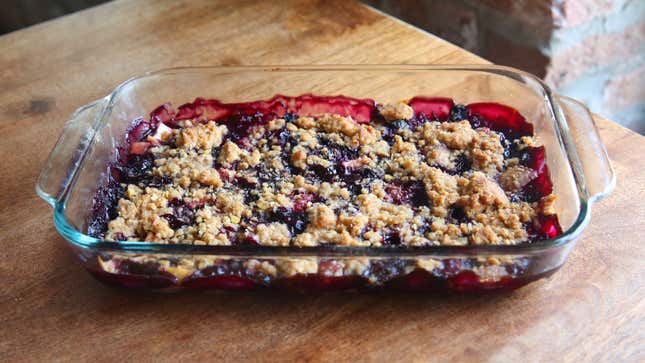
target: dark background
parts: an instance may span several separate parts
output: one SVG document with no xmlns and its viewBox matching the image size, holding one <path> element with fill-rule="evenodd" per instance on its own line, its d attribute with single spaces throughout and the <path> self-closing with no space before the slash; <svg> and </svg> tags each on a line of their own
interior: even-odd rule
<svg viewBox="0 0 645 363">
<path fill-rule="evenodd" d="M 7 33 L 16 30 L 67 14 L 106 2 L 106 0 L 2 0 L 0 3 L 0 34 Z"/>
</svg>

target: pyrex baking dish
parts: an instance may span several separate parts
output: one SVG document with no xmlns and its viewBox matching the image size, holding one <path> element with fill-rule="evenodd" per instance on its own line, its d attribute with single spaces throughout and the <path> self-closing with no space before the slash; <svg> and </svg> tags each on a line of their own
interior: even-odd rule
<svg viewBox="0 0 645 363">
<path fill-rule="evenodd" d="M 278 66 L 177 68 L 148 73 L 124 82 L 107 96 L 78 109 L 67 123 L 41 174 L 36 187 L 37 193 L 54 208 L 54 224 L 90 272 L 102 281 L 122 286 L 172 290 L 203 288 L 230 289 L 252 289 L 277 288 L 304 291 L 359 289 L 389 289 L 475 291 L 513 289 L 551 274 L 561 267 L 590 218 L 591 205 L 610 192 L 615 184 L 615 176 L 593 121 L 585 106 L 571 99 L 555 94 L 536 77 L 510 68 L 493 66 L 350 65 L 346 66 Z M 156 244 L 145 242 L 109 242 L 86 235 L 93 194 L 107 171 L 107 166 L 133 120 L 145 116 L 164 101 L 179 105 L 199 97 L 214 98 L 227 102 L 267 99 L 277 94 L 298 95 L 306 93 L 376 99 L 382 102 L 396 101 L 419 95 L 450 97 L 463 104 L 474 102 L 497 102 L 514 107 L 534 126 L 536 136 L 546 146 L 547 162 L 558 198 L 556 206 L 563 232 L 559 237 L 528 244 L 509 246 L 437 246 L 412 248 L 384 247 L 330 247 L 201 246 Z M 280 266 L 307 266 L 295 273 Z M 266 266 L 262 274 L 249 266 Z M 121 267 L 116 273 L 113 268 L 116 263 Z"/>
</svg>

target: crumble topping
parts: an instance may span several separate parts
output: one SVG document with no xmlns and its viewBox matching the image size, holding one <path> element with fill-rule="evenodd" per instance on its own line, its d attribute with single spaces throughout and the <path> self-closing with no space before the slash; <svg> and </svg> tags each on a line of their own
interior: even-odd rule
<svg viewBox="0 0 645 363">
<path fill-rule="evenodd" d="M 403 102 L 398 102 L 396 103 L 392 103 L 379 106 L 378 110 L 385 120 L 389 121 L 398 120 L 402 120 L 411 119 L 414 115 L 414 110 L 407 104 Z"/>
<path fill-rule="evenodd" d="M 125 191 L 117 203 L 116 216 L 108 222 L 105 238 L 109 240 L 141 240 L 158 243 L 208 245 L 254 244 L 270 246 L 315 246 L 328 244 L 345 246 L 428 245 L 509 245 L 529 241 L 541 215 L 555 215 L 553 193 L 535 198 L 523 192 L 538 178 L 538 172 L 515 154 L 540 145 L 533 137 L 525 136 L 511 140 L 487 127 L 477 127 L 461 113 L 447 122 L 419 118 L 412 107 L 404 102 L 378 106 L 378 115 L 369 123 L 359 123 L 351 117 L 327 113 L 314 117 L 291 114 L 247 124 L 241 131 L 216 121 L 183 120 L 173 129 L 161 123 L 154 136 L 148 136 L 151 146 L 134 158 L 146 171 L 141 179 L 121 184 Z M 258 262 L 252 267 L 264 269 L 268 275 L 276 271 L 306 271 L 318 269 L 310 263 L 300 261 L 297 265 L 281 264 L 269 267 Z M 437 261 L 420 262 L 420 268 L 436 268 Z M 347 269 L 360 270 L 360 263 L 352 263 Z"/>
</svg>

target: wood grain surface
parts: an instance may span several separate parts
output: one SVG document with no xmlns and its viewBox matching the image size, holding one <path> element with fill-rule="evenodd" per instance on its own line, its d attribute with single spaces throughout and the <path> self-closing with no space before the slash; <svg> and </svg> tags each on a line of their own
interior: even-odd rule
<svg viewBox="0 0 645 363">
<path fill-rule="evenodd" d="M 485 61 L 433 36 L 350 1 L 118 1 L 0 37 L 0 159 L 3 167 L 0 176 L 0 361 L 94 361 L 149 360 L 352 361 L 645 361 L 645 305 L 644 262 L 645 139 L 600 117 L 597 122 L 619 178 L 615 192 L 594 207 L 592 220 L 565 266 L 555 276 L 509 294 L 474 297 L 370 294 L 350 294 L 307 296 L 284 296 L 273 294 L 149 294 L 106 287 L 87 275 L 53 227 L 51 209 L 33 193 L 38 173 L 70 113 L 79 106 L 108 93 L 118 82 L 146 71 L 182 65 L 253 64 L 392 63 L 450 64 L 481 63 Z"/>
</svg>

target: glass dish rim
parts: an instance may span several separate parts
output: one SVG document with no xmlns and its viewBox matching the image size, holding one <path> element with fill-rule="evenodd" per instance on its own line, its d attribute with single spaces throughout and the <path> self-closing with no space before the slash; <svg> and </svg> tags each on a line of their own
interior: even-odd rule
<svg viewBox="0 0 645 363">
<path fill-rule="evenodd" d="M 371 256 L 382 257 L 435 255 L 439 256 L 462 255 L 521 255 L 532 254 L 560 247 L 576 240 L 589 222 L 592 198 L 582 198 L 586 194 L 584 177 L 580 171 L 575 169 L 580 167 L 577 155 L 571 155 L 568 145 L 563 145 L 561 125 L 567 125 L 563 115 L 553 107 L 558 104 L 552 91 L 546 84 L 534 75 L 509 67 L 493 65 L 471 65 L 375 64 L 356 65 L 348 64 L 335 65 L 254 65 L 232 66 L 191 66 L 167 68 L 147 72 L 130 78 L 118 85 L 107 96 L 78 108 L 81 110 L 96 104 L 102 100 L 106 102 L 97 114 L 95 122 L 95 129 L 102 127 L 122 90 L 134 82 L 155 76 L 213 70 L 270 72 L 309 71 L 446 71 L 486 72 L 506 76 L 510 78 L 521 77 L 529 78 L 539 86 L 544 97 L 545 107 L 551 113 L 559 143 L 565 150 L 565 156 L 572 170 L 580 205 L 577 217 L 572 225 L 558 237 L 529 244 L 509 245 L 455 246 L 438 246 L 356 247 L 334 246 L 302 247 L 291 246 L 285 247 L 263 246 L 198 246 L 186 244 L 163 244 L 138 241 L 123 241 L 113 242 L 90 236 L 79 231 L 68 222 L 64 213 L 70 189 L 76 181 L 74 177 L 65 192 L 57 199 L 45 195 L 37 187 L 37 193 L 54 207 L 53 219 L 57 231 L 72 244 L 84 249 L 170 254 L 200 254 L 257 256 L 283 256 L 287 257 L 300 256 L 331 256 L 350 257 Z M 92 150 L 94 138 L 86 151 Z"/>
</svg>

